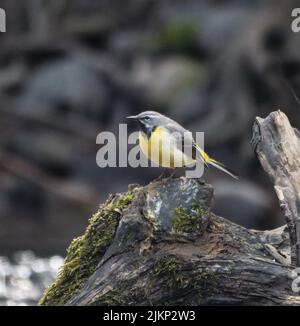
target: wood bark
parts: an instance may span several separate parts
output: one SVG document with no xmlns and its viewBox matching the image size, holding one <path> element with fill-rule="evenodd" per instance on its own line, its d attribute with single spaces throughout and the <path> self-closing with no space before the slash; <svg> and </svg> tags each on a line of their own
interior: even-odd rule
<svg viewBox="0 0 300 326">
<path fill-rule="evenodd" d="M 253 130 L 253 137 L 252 142 L 262 166 L 271 179 L 280 204 L 281 209 L 285 218 L 289 233 L 291 248 L 291 260 L 293 265 L 300 267 L 300 132 L 292 127 L 286 115 L 281 110 L 270 114 L 266 119 L 256 118 Z"/>
</svg>

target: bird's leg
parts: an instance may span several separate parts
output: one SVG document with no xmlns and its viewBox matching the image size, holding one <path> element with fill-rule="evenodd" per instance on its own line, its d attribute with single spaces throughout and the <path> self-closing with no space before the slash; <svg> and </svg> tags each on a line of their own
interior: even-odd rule
<svg viewBox="0 0 300 326">
<path fill-rule="evenodd" d="M 163 172 L 155 179 L 152 181 L 159 181 L 166 177 L 167 172 L 169 169 L 168 168 L 164 168 Z"/>
<path fill-rule="evenodd" d="M 171 169 L 167 168 L 165 168 L 159 177 L 153 180 L 154 181 L 159 181 L 163 179 L 170 180 L 168 179 L 173 179 L 175 176 L 177 172 L 182 170 L 182 168 L 175 168 L 173 169 L 172 170 L 170 174 L 167 176 L 168 173 L 167 172 L 171 170 Z"/>
<path fill-rule="evenodd" d="M 171 173 L 168 178 L 169 179 L 175 178 L 174 177 L 176 174 L 178 170 L 178 169 L 175 168 Z"/>
</svg>

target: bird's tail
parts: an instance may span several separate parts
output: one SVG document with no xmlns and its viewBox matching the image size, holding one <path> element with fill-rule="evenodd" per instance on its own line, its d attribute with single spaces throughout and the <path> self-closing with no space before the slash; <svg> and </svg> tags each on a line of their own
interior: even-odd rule
<svg viewBox="0 0 300 326">
<path fill-rule="evenodd" d="M 200 153 L 203 160 L 206 165 L 211 165 L 229 175 L 235 179 L 239 179 L 239 178 L 235 173 L 231 171 L 223 164 L 213 159 L 206 153 L 197 145 L 197 148 Z"/>
<path fill-rule="evenodd" d="M 219 162 L 213 159 L 209 158 L 208 162 L 207 162 L 208 164 L 213 166 L 218 169 L 229 175 L 235 179 L 239 179 L 239 177 L 233 172 L 229 170 L 226 166 Z"/>
</svg>

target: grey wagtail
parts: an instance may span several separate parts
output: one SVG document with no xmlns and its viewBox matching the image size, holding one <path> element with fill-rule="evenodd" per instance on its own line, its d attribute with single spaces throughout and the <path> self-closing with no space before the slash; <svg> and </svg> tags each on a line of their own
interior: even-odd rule
<svg viewBox="0 0 300 326">
<path fill-rule="evenodd" d="M 199 158 L 206 166 L 211 165 L 236 179 L 239 179 L 234 173 L 230 171 L 221 163 L 213 159 L 198 146 L 194 140 L 191 132 L 190 132 L 173 120 L 155 111 L 146 111 L 134 116 L 130 116 L 126 118 L 137 121 L 140 125 L 139 138 L 139 144 L 142 151 L 147 158 L 159 166 L 171 169 L 186 167 L 196 163 L 197 154 Z"/>
</svg>

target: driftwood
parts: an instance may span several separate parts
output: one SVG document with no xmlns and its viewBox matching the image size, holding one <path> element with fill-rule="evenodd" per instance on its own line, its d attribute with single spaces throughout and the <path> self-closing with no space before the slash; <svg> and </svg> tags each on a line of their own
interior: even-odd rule
<svg viewBox="0 0 300 326">
<path fill-rule="evenodd" d="M 253 138 L 252 142 L 261 163 L 264 169 L 270 177 L 274 186 L 275 191 L 278 197 L 281 209 L 286 220 L 290 238 L 291 248 L 291 260 L 293 265 L 300 267 L 300 135 L 299 131 L 293 128 L 285 114 L 279 111 L 271 113 L 266 119 L 257 118 L 254 125 L 253 132 Z"/>
</svg>

